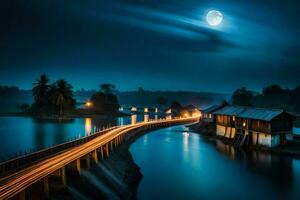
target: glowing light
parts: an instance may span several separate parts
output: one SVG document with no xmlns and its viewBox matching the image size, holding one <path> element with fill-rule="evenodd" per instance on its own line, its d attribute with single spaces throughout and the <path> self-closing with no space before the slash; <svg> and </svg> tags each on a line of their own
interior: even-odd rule
<svg viewBox="0 0 300 200">
<path fill-rule="evenodd" d="M 137 108 L 136 107 L 132 107 L 131 110 L 132 112 L 136 112 L 137 110 Z"/>
<path fill-rule="evenodd" d="M 243 127 L 246 127 L 246 122 L 243 122 Z"/>
<path fill-rule="evenodd" d="M 200 117 L 201 116 L 201 112 L 197 109 L 194 109 L 193 114 L 192 112 L 192 117 L 198 117 L 199 116 Z"/>
<path fill-rule="evenodd" d="M 87 108 L 93 107 L 91 106 L 93 105 L 91 101 L 87 101 L 85 105 Z"/>
<path fill-rule="evenodd" d="M 187 132 L 182 133 L 184 134 L 184 136 L 188 137 L 189 135 L 189 133 Z"/>
<path fill-rule="evenodd" d="M 166 114 L 171 114 L 172 112 L 171 108 L 170 110 L 169 108 L 166 112 Z"/>
</svg>

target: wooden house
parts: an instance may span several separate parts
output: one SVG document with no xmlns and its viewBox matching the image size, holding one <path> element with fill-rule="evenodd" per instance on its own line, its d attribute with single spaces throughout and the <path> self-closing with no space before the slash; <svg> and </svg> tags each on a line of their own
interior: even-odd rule
<svg viewBox="0 0 300 200">
<path fill-rule="evenodd" d="M 199 108 L 191 104 L 188 105 L 182 108 L 180 112 L 181 114 L 181 116 L 200 116 L 201 114 L 201 112 Z"/>
<path fill-rule="evenodd" d="M 293 136 L 292 136 L 294 116 L 282 110 L 274 109 L 267 109 L 247 107 L 237 106 L 226 106 L 214 112 L 214 114 L 216 117 L 216 134 L 221 137 L 227 138 L 232 140 L 239 145 L 245 145 L 243 144 L 254 145 L 259 145 L 267 147 L 273 147 L 277 146 L 281 144 L 285 144 L 287 140 L 292 140 Z"/>
<path fill-rule="evenodd" d="M 215 122 L 216 120 L 216 116 L 215 118 L 214 112 L 215 112 L 220 109 L 226 106 L 228 104 L 224 104 L 220 105 L 213 105 L 201 111 L 201 119 L 206 122 Z"/>
</svg>

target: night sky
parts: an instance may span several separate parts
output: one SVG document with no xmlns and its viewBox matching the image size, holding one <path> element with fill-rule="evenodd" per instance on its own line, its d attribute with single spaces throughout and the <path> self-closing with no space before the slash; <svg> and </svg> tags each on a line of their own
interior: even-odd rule
<svg viewBox="0 0 300 200">
<path fill-rule="evenodd" d="M 28 90 L 35 78 L 43 73 L 48 74 L 52 79 L 65 78 L 76 88 L 96 89 L 101 82 L 109 82 L 115 84 L 119 90 L 133 90 L 140 86 L 146 89 L 204 91 L 230 92 L 239 87 L 246 86 L 256 91 L 269 84 L 278 83 L 285 87 L 294 87 L 300 83 L 300 0 L 118 0 L 8 0 L 0 2 L 0 85 L 15 85 Z M 212 9 L 218 10 L 225 16 L 221 25 L 217 27 L 212 27 L 207 24 L 205 18 L 207 12 Z"/>
</svg>

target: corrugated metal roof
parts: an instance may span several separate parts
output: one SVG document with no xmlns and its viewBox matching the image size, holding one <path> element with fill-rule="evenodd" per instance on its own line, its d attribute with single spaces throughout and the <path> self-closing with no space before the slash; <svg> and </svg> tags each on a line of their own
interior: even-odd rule
<svg viewBox="0 0 300 200">
<path fill-rule="evenodd" d="M 203 110 L 202 112 L 206 113 L 213 112 L 217 110 L 221 107 L 223 106 L 221 105 L 215 105 L 211 106 Z"/>
<path fill-rule="evenodd" d="M 277 116 L 283 113 L 284 111 L 279 109 L 275 109 L 255 108 L 249 107 L 235 106 L 226 106 L 214 112 L 214 114 L 225 115 L 241 117 L 241 118 L 256 119 L 268 121 L 270 121 Z"/>
</svg>

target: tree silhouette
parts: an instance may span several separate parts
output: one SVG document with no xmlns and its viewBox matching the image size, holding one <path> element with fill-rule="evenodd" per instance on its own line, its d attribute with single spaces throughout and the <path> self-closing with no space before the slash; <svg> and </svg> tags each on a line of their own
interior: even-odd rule
<svg viewBox="0 0 300 200">
<path fill-rule="evenodd" d="M 92 95 L 91 100 L 93 102 L 93 106 L 92 110 L 97 113 L 112 112 L 117 112 L 119 107 L 117 96 L 113 94 L 114 89 L 115 91 L 115 86 L 111 84 L 107 83 L 106 84 L 102 84 L 100 85 L 101 91 L 96 93 Z"/>
<path fill-rule="evenodd" d="M 48 77 L 44 74 L 43 74 L 33 84 L 34 88 L 33 86 L 32 92 L 34 99 L 36 105 L 41 106 L 47 104 L 47 95 L 49 88 L 49 84 L 48 86 L 49 81 Z"/>
<path fill-rule="evenodd" d="M 54 105 L 58 106 L 59 110 L 59 114 L 62 115 L 65 108 L 68 109 L 73 109 L 74 107 L 75 101 L 73 97 L 73 93 L 72 86 L 63 79 L 59 80 L 52 86 L 52 87 L 51 91 Z"/>
<path fill-rule="evenodd" d="M 252 106 L 253 97 L 253 93 L 251 91 L 247 90 L 247 88 L 245 87 L 243 87 L 238 89 L 233 93 L 232 97 L 232 101 L 233 105 L 248 106 Z"/>
<path fill-rule="evenodd" d="M 103 83 L 105 84 L 101 84 L 100 87 L 102 92 L 106 95 L 113 93 L 113 92 L 115 89 L 115 85 L 108 83 Z"/>
</svg>

